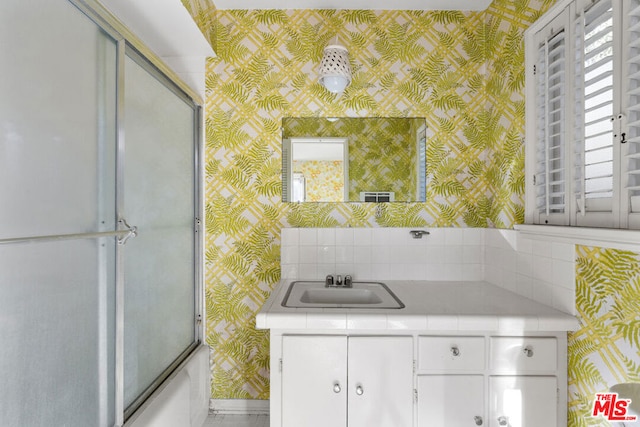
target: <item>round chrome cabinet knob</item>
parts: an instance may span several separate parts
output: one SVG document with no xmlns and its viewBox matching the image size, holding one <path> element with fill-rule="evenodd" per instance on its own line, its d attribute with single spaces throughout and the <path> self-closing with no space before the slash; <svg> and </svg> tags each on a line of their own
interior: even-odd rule
<svg viewBox="0 0 640 427">
<path fill-rule="evenodd" d="M 455 357 L 458 357 L 460 355 L 460 351 L 458 347 L 456 346 L 452 346 L 450 352 L 451 350 L 451 354 Z"/>
<path fill-rule="evenodd" d="M 364 391 L 362 386 L 358 385 L 356 388 L 356 394 L 360 396 L 363 395 Z"/>
<path fill-rule="evenodd" d="M 341 392 L 341 388 L 339 383 L 335 383 L 333 387 L 334 394 L 335 393 L 339 393 Z"/>
</svg>

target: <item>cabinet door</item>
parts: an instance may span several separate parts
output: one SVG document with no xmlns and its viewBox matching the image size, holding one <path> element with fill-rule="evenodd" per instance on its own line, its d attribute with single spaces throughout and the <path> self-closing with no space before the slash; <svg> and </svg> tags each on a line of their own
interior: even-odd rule
<svg viewBox="0 0 640 427">
<path fill-rule="evenodd" d="M 490 378 L 490 427 L 557 427 L 557 378 L 552 376 L 495 376 Z"/>
<path fill-rule="evenodd" d="M 484 377 L 480 375 L 424 375 L 417 378 L 418 402 L 418 427 L 478 426 L 485 425 L 484 406 Z"/>
<path fill-rule="evenodd" d="M 346 427 L 347 413 L 347 337 L 341 336 L 284 336 L 282 358 L 282 427 L 324 427 L 328 426 Z"/>
<path fill-rule="evenodd" d="M 349 386 L 348 397 L 349 401 L 348 420 L 348 427 L 411 427 L 413 418 L 413 337 L 350 337 L 348 346 L 349 356 L 348 368 L 349 372 Z"/>
</svg>

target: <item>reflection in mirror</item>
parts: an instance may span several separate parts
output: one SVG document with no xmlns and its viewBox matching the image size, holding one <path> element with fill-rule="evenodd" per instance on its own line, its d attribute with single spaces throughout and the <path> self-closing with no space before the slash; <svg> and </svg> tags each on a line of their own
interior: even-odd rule
<svg viewBox="0 0 640 427">
<path fill-rule="evenodd" d="M 283 201 L 288 202 L 420 202 L 426 200 L 426 123 L 424 118 L 315 118 L 284 118 L 282 123 L 283 137 Z"/>
</svg>

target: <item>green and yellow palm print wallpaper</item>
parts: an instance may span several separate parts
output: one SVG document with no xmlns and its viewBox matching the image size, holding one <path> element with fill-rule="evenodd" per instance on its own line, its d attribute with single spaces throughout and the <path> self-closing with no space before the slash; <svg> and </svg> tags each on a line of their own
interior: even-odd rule
<svg viewBox="0 0 640 427">
<path fill-rule="evenodd" d="M 629 382 L 640 382 L 640 255 L 627 251 L 579 246 L 577 250 L 576 275 L 576 306 L 581 327 L 574 333 L 569 334 L 568 363 L 569 389 L 569 426 L 574 427 L 611 425 L 601 417 L 590 417 L 594 399 L 596 393 L 605 392 L 615 384 Z"/>
<path fill-rule="evenodd" d="M 206 271 L 207 341 L 212 351 L 212 397 L 220 399 L 246 398 L 265 399 L 269 397 L 268 332 L 255 330 L 255 316 L 280 278 L 280 232 L 283 227 L 351 227 L 456 226 L 509 228 L 523 221 L 524 161 L 523 137 L 524 127 L 524 30 L 552 5 L 553 0 L 497 0 L 484 12 L 437 11 L 297 10 L 219 10 L 202 0 L 182 0 L 213 45 L 218 57 L 208 60 L 206 83 Z M 291 204 L 281 203 L 281 120 L 285 117 L 424 117 L 428 127 L 427 154 L 427 202 L 392 204 L 335 203 Z M 354 79 L 343 95 L 330 94 L 317 81 L 317 69 L 325 46 L 336 38 L 349 49 Z"/>
<path fill-rule="evenodd" d="M 207 341 L 212 351 L 212 397 L 220 399 L 246 398 L 268 399 L 269 373 L 268 332 L 255 330 L 255 315 L 280 277 L 280 231 L 283 227 L 348 226 L 468 226 L 509 228 L 523 219 L 524 46 L 523 31 L 550 7 L 554 0 L 497 0 L 483 13 L 380 11 L 219 11 L 207 0 L 182 0 L 219 55 L 207 65 L 206 218 L 206 273 Z M 429 180 L 427 203 L 395 203 L 380 205 L 353 203 L 284 204 L 280 201 L 281 121 L 283 117 L 322 117 L 355 116 L 425 117 L 429 128 L 427 169 Z M 611 249 L 577 247 L 577 307 L 581 328 L 569 336 L 569 427 L 606 426 L 607 421 L 589 416 L 593 395 L 621 381 L 640 381 L 640 255 Z M 342 96 L 331 95 L 316 83 L 316 70 L 324 46 L 336 36 L 350 50 L 355 81 Z"/>
<path fill-rule="evenodd" d="M 304 179 L 304 201 L 309 202 L 331 201 L 334 202 L 339 202 L 344 200 L 344 162 L 335 160 L 331 161 L 309 160 L 303 161 L 293 161 L 293 172 L 301 174 Z"/>
</svg>

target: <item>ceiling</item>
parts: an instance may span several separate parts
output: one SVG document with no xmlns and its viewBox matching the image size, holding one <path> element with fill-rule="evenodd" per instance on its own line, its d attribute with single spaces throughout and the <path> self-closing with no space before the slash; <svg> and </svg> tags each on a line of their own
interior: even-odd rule
<svg viewBox="0 0 640 427">
<path fill-rule="evenodd" d="M 462 10 L 477 11 L 486 9 L 492 0 L 396 0 L 392 1 L 384 0 L 212 0 L 217 9 L 361 9 L 384 10 Z"/>
</svg>

